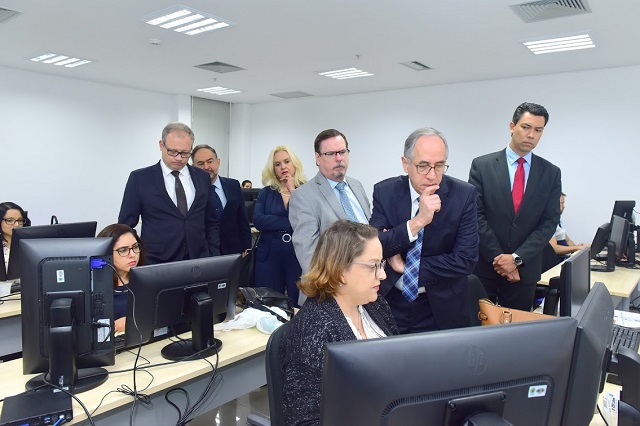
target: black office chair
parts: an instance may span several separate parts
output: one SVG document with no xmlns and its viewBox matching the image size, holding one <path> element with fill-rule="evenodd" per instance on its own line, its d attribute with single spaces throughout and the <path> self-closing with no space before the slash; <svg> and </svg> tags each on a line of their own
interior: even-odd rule
<svg viewBox="0 0 640 426">
<path fill-rule="evenodd" d="M 285 422 L 282 401 L 284 378 L 280 359 L 281 357 L 280 348 L 281 342 L 286 333 L 289 323 L 287 322 L 274 331 L 267 342 L 265 363 L 269 402 L 270 420 L 264 418 L 253 414 L 247 417 L 247 424 L 255 426 L 284 426 Z"/>
<path fill-rule="evenodd" d="M 542 254 L 542 271 L 543 273 L 561 263 L 561 259 L 557 255 L 552 245 L 547 243 L 543 249 Z M 541 300 L 545 298 L 548 290 L 548 286 L 542 285 L 537 285 L 536 290 L 534 295 L 533 306 L 534 311 L 541 304 Z"/>
<path fill-rule="evenodd" d="M 482 283 L 478 277 L 472 274 L 468 276 L 467 293 L 467 298 L 469 309 L 469 317 L 471 326 L 480 326 L 481 322 L 478 317 L 479 307 L 478 300 L 484 298 L 488 297 L 487 293 Z"/>
</svg>

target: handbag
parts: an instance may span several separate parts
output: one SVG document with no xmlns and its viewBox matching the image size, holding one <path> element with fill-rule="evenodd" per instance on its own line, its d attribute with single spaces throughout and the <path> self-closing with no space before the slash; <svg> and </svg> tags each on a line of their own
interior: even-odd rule
<svg viewBox="0 0 640 426">
<path fill-rule="evenodd" d="M 289 321 L 269 308 L 272 307 L 277 307 L 283 310 L 291 317 L 294 312 L 293 303 L 287 295 L 267 287 L 240 287 L 237 292 L 236 297 L 236 306 L 244 308 L 252 307 L 264 311 L 269 312 L 276 316 L 280 321 L 284 322 Z"/>
<path fill-rule="evenodd" d="M 554 316 L 525 311 L 503 307 L 494 304 L 491 300 L 484 298 L 478 300 L 479 306 L 478 318 L 483 326 L 487 325 L 506 324 L 518 322 L 523 322 L 558 318 Z"/>
</svg>

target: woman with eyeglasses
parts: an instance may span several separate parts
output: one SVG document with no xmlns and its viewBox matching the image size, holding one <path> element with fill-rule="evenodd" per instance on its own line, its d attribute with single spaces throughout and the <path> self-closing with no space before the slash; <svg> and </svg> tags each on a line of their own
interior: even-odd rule
<svg viewBox="0 0 640 426">
<path fill-rule="evenodd" d="M 299 292 L 296 284 L 302 272 L 293 247 L 292 238 L 293 229 L 289 220 L 289 202 L 292 192 L 306 182 L 301 163 L 297 156 L 287 146 L 277 146 L 270 153 L 262 173 L 262 182 L 264 186 L 259 193 L 254 207 L 253 224 L 261 233 L 255 256 L 255 286 L 272 288 L 282 293 L 286 293 L 297 308 Z"/>
<path fill-rule="evenodd" d="M 106 227 L 98 233 L 97 237 L 109 237 L 113 238 L 113 265 L 118 274 L 114 276 L 114 321 L 115 319 L 114 332 L 117 333 L 124 332 L 128 300 L 127 291 L 124 285 L 129 283 L 129 275 L 131 268 L 144 264 L 144 252 L 142 242 L 135 230 L 126 225 L 120 224 L 113 224 Z"/>
<path fill-rule="evenodd" d="M 28 221 L 25 211 L 18 205 L 12 202 L 2 202 L 0 205 L 0 214 L 2 218 L 1 226 L 2 236 L 2 244 L 5 266 L 5 271 L 8 270 L 9 256 L 13 229 L 16 227 L 23 227 Z"/>
<path fill-rule="evenodd" d="M 284 378 L 284 391 L 283 404 L 287 425 L 310 424 L 319 424 L 323 357 L 325 343 L 376 338 L 399 334 L 389 307 L 383 297 L 378 295 L 381 280 L 386 278 L 382 249 L 377 230 L 369 225 L 340 220 L 330 226 L 321 236 L 311 260 L 309 272 L 301 277 L 298 287 L 309 297 L 287 327 L 281 348 Z"/>
</svg>

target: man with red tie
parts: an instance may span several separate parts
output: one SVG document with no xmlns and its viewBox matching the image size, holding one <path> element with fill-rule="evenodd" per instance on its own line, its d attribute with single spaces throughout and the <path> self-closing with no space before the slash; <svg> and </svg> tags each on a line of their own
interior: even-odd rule
<svg viewBox="0 0 640 426">
<path fill-rule="evenodd" d="M 561 173 L 559 168 L 548 161 L 531 153 L 539 141 L 549 118 L 547 110 L 540 105 L 524 102 L 516 108 L 510 125 L 511 139 L 506 149 L 476 158 L 472 162 L 468 181 L 478 189 L 478 221 L 480 240 L 479 260 L 473 273 L 479 277 L 492 300 L 503 306 L 524 310 L 531 310 L 536 284 L 541 275 L 542 251 L 555 231 L 560 218 Z"/>
</svg>

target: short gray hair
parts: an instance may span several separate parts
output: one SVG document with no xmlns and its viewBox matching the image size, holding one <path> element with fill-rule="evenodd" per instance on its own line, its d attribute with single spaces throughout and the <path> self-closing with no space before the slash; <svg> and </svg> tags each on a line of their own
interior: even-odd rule
<svg viewBox="0 0 640 426">
<path fill-rule="evenodd" d="M 404 147 L 404 156 L 409 159 L 413 159 L 413 156 L 415 145 L 418 139 L 423 136 L 436 136 L 440 138 L 443 142 L 445 146 L 446 154 L 445 160 L 448 158 L 449 150 L 447 142 L 443 134 L 434 128 L 429 127 L 425 127 L 416 130 L 409 135 L 405 142 Z"/>
<path fill-rule="evenodd" d="M 190 127 L 183 123 L 177 122 L 167 123 L 162 132 L 162 143 L 166 142 L 166 138 L 171 132 L 181 131 L 186 133 L 191 137 L 192 143 L 196 140 L 193 132 Z"/>
</svg>

